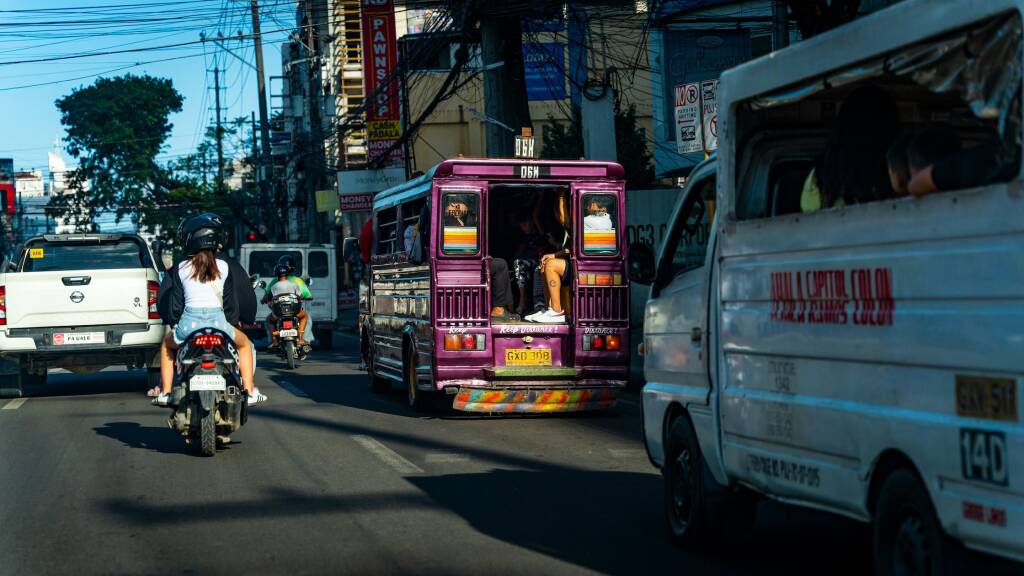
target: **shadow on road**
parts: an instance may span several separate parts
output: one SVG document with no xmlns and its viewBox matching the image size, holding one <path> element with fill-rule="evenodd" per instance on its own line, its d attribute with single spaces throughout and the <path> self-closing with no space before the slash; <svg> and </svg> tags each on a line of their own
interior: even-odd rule
<svg viewBox="0 0 1024 576">
<path fill-rule="evenodd" d="M 44 385 L 31 387 L 28 391 L 30 397 L 80 396 L 130 392 L 138 392 L 143 395 L 147 386 L 147 379 L 146 372 L 141 370 L 133 371 L 110 371 L 81 375 L 70 373 L 50 373 Z"/>
<path fill-rule="evenodd" d="M 96 434 L 117 440 L 130 448 L 144 449 L 167 454 L 184 454 L 188 453 L 187 447 L 179 435 L 165 427 L 156 427 L 142 426 L 136 422 L 108 422 L 101 427 L 93 428 Z"/>
</svg>

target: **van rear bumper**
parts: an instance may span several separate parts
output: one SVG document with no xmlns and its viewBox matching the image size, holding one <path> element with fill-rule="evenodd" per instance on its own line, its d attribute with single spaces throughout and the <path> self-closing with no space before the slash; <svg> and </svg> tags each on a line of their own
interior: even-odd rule
<svg viewBox="0 0 1024 576">
<path fill-rule="evenodd" d="M 138 324 L 64 327 L 13 328 L 0 332 L 0 354 L 35 352 L 50 355 L 65 355 L 102 352 L 107 353 L 120 351 L 128 347 L 155 347 L 159 345 L 165 333 L 165 326 L 161 324 L 138 323 Z M 53 345 L 53 333 L 102 332 L 106 335 L 104 344 L 60 345 Z"/>
</svg>

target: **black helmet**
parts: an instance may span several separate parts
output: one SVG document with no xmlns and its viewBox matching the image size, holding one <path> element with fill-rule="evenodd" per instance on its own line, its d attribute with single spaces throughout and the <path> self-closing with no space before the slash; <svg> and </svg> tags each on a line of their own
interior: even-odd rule
<svg viewBox="0 0 1024 576">
<path fill-rule="evenodd" d="M 277 277 L 285 276 L 289 276 L 290 274 L 288 267 L 282 264 L 277 264 L 274 269 L 274 276 Z"/>
<path fill-rule="evenodd" d="M 296 267 L 296 263 L 295 259 L 291 256 L 287 255 L 282 255 L 279 259 L 277 263 L 278 266 L 284 266 L 287 270 L 287 275 L 293 275 L 295 271 Z"/>
<path fill-rule="evenodd" d="M 223 221 L 218 215 L 211 213 L 206 213 L 185 219 L 178 227 L 178 240 L 186 255 L 192 255 L 202 250 L 207 249 L 218 251 L 223 247 Z"/>
</svg>

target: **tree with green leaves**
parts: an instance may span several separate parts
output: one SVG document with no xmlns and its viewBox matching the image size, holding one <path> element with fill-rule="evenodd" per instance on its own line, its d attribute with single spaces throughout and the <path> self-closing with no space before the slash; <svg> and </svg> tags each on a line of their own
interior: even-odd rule
<svg viewBox="0 0 1024 576">
<path fill-rule="evenodd" d="M 55 102 L 67 133 L 66 151 L 78 161 L 78 168 L 70 172 L 67 192 L 53 197 L 50 204 L 56 216 L 73 219 L 80 230 L 94 230 L 97 214 L 113 210 L 119 220 L 127 216 L 132 217 L 144 228 L 151 224 L 148 220 L 161 209 L 160 203 L 175 185 L 167 169 L 159 165 L 156 159 L 173 127 L 169 120 L 171 114 L 182 110 L 183 99 L 169 79 L 128 74 L 120 77 L 98 79 L 93 85 L 76 89 Z"/>
</svg>

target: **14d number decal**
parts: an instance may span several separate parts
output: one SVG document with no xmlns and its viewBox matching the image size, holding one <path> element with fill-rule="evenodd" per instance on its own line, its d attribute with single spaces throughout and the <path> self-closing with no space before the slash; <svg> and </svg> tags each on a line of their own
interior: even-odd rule
<svg viewBox="0 0 1024 576">
<path fill-rule="evenodd" d="M 1008 485 L 1008 458 L 1004 432 L 960 428 L 960 444 L 962 475 L 966 480 L 975 480 L 1003 486 Z"/>
</svg>

